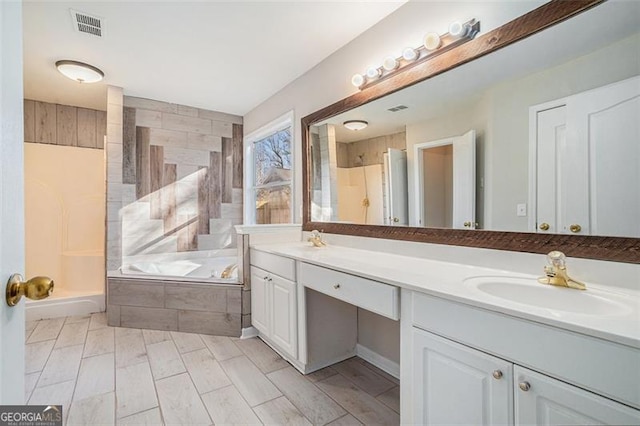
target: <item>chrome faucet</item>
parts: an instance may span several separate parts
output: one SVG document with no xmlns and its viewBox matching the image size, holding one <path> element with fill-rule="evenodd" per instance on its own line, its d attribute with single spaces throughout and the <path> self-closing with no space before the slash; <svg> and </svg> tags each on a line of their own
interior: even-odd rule
<svg viewBox="0 0 640 426">
<path fill-rule="evenodd" d="M 538 279 L 540 283 L 564 287 L 581 290 L 586 290 L 586 285 L 583 283 L 569 277 L 566 268 L 566 258 L 565 254 L 559 251 L 553 251 L 548 253 L 547 258 L 549 264 L 544 267 L 545 276 Z"/>
<path fill-rule="evenodd" d="M 317 230 L 312 230 L 311 233 L 311 237 L 308 238 L 308 241 L 312 243 L 314 247 L 321 247 L 326 246 L 326 243 L 327 242 L 323 241 L 321 232 Z"/>
</svg>

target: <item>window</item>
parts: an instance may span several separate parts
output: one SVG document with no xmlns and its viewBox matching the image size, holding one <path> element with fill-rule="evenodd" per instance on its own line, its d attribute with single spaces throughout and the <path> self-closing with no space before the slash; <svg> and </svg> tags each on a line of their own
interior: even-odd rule
<svg viewBox="0 0 640 426">
<path fill-rule="evenodd" d="M 248 182 L 251 186 L 247 188 L 246 223 L 263 224 L 271 224 L 292 223 L 292 188 L 292 120 L 288 114 L 287 119 L 277 121 L 263 131 L 259 131 L 247 138 L 247 158 L 252 160 L 248 168 Z"/>
</svg>

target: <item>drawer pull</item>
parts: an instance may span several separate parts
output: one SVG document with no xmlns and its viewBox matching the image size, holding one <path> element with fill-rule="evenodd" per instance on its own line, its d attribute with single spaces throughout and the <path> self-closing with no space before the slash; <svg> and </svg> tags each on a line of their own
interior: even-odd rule
<svg viewBox="0 0 640 426">
<path fill-rule="evenodd" d="M 494 370 L 492 374 L 495 379 L 499 380 L 503 377 L 503 373 L 499 370 Z"/>
<path fill-rule="evenodd" d="M 526 392 L 530 390 L 531 386 L 529 382 L 525 381 L 519 383 L 519 387 L 521 390 Z"/>
<path fill-rule="evenodd" d="M 333 288 L 337 290 L 338 289 L 342 286 L 339 284 L 334 284 Z"/>
</svg>

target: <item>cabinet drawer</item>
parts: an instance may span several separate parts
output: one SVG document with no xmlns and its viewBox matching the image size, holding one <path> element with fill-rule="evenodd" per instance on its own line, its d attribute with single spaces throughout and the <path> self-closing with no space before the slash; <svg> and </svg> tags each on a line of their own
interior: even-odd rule
<svg viewBox="0 0 640 426">
<path fill-rule="evenodd" d="M 430 296 L 422 293 L 412 292 L 411 321 L 415 326 L 530 368 L 545 374 L 640 409 L 640 350 L 624 345 L 487 310 Z"/>
<path fill-rule="evenodd" d="M 253 249 L 250 249 L 250 264 L 277 275 L 292 281 L 296 281 L 295 272 L 295 261 L 292 259 L 268 253 Z"/>
<path fill-rule="evenodd" d="M 395 320 L 399 320 L 399 289 L 393 286 L 329 269 L 300 262 L 298 271 L 299 277 L 298 282 L 302 285 L 370 311 Z"/>
</svg>

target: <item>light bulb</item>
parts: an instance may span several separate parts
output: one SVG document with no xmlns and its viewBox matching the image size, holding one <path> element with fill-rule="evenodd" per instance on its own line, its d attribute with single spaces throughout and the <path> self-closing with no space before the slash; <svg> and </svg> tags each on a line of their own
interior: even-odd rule
<svg viewBox="0 0 640 426">
<path fill-rule="evenodd" d="M 383 66 L 384 70 L 389 71 L 391 71 L 397 68 L 399 64 L 397 60 L 393 57 L 389 56 L 390 57 L 385 58 L 383 62 Z"/>
<path fill-rule="evenodd" d="M 433 32 L 432 32 L 425 34 L 424 41 L 424 46 L 428 51 L 432 51 L 435 50 L 440 47 L 441 43 L 441 41 L 440 37 L 437 33 Z"/>
<path fill-rule="evenodd" d="M 360 74 L 354 74 L 351 79 L 351 82 L 353 86 L 358 87 L 362 86 L 364 84 L 365 80 L 364 76 L 363 76 Z"/>
<path fill-rule="evenodd" d="M 414 48 L 408 47 L 403 50 L 402 55 L 403 59 L 407 61 L 412 61 L 416 60 L 418 56 L 418 52 Z"/>
<path fill-rule="evenodd" d="M 366 74 L 367 78 L 371 80 L 376 79 L 379 77 L 380 77 L 381 72 L 379 68 L 374 66 L 372 66 L 367 69 Z"/>
<path fill-rule="evenodd" d="M 466 34 L 468 30 L 468 26 L 463 24 L 459 21 L 454 21 L 449 25 L 449 29 L 448 30 L 449 34 L 455 37 L 464 37 Z"/>
</svg>

